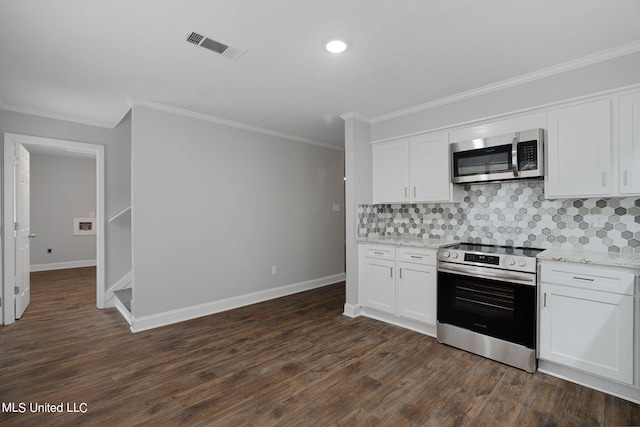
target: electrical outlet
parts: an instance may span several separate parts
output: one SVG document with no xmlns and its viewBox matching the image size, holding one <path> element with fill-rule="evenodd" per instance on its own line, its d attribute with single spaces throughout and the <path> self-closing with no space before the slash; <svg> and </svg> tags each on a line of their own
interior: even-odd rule
<svg viewBox="0 0 640 427">
<path fill-rule="evenodd" d="M 273 275 L 277 274 L 277 266 L 273 265 L 275 266 L 272 266 L 271 270 L 271 274 Z"/>
<path fill-rule="evenodd" d="M 340 211 L 340 204 L 333 204 L 333 211 L 336 212 Z"/>
</svg>

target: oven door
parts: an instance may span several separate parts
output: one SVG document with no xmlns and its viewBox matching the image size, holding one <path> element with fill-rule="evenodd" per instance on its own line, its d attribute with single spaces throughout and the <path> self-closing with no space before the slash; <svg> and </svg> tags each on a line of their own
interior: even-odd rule
<svg viewBox="0 0 640 427">
<path fill-rule="evenodd" d="M 448 272 L 438 271 L 437 319 L 441 323 L 446 323 L 486 335 L 522 345 L 528 348 L 535 349 L 536 339 L 536 293 L 535 278 L 533 284 L 524 284 L 484 277 L 462 275 Z"/>
</svg>

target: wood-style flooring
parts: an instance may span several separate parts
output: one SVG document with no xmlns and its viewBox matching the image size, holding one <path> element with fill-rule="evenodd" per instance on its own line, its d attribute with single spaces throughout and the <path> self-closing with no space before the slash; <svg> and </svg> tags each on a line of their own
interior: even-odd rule
<svg viewBox="0 0 640 427">
<path fill-rule="evenodd" d="M 23 317 L 13 325 L 0 327 L 0 378 L 1 426 L 90 425 L 102 426 L 171 425 L 232 426 L 460 426 L 640 425 L 640 405 L 638 405 L 540 373 L 531 374 L 437 343 L 436 339 L 366 318 L 351 319 L 342 315 L 344 300 L 344 283 L 133 335 L 116 309 L 96 310 L 94 268 L 32 273 L 32 301 Z M 81 409 L 87 412 L 31 413 L 28 405 L 38 403 Z M 7 413 L 10 403 L 26 406 L 26 413 Z"/>
</svg>

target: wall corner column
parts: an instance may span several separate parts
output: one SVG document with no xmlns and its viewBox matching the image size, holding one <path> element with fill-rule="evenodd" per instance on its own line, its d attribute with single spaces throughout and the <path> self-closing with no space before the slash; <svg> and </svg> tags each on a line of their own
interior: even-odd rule
<svg viewBox="0 0 640 427">
<path fill-rule="evenodd" d="M 341 116 L 345 121 L 345 203 L 346 269 L 346 290 L 345 315 L 353 317 L 359 314 L 358 257 L 357 239 L 358 235 L 358 226 L 357 205 L 372 204 L 372 156 L 370 119 L 354 111 Z"/>
</svg>

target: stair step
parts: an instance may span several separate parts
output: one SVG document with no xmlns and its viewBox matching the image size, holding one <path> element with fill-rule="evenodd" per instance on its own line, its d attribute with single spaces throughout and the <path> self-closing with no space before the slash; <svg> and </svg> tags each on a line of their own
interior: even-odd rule
<svg viewBox="0 0 640 427">
<path fill-rule="evenodd" d="M 129 312 L 131 312 L 132 290 L 132 288 L 125 288 L 127 289 L 123 289 L 115 291 L 114 292 L 114 296 L 126 307 Z"/>
</svg>

